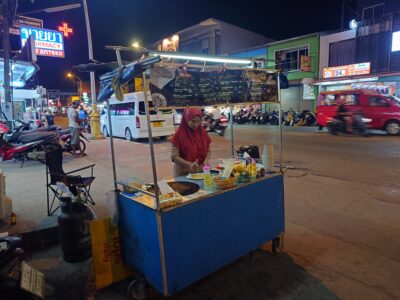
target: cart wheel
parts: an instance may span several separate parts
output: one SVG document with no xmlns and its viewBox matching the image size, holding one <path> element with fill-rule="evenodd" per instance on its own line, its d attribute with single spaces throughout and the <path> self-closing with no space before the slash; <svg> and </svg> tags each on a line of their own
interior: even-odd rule
<svg viewBox="0 0 400 300">
<path fill-rule="evenodd" d="M 282 239 L 279 237 L 272 239 L 272 251 L 274 254 L 278 254 L 278 253 L 282 252 L 283 248 L 283 239 Z"/>
<path fill-rule="evenodd" d="M 129 285 L 127 291 L 127 298 L 130 300 L 143 300 L 147 299 L 147 290 L 146 281 L 143 279 L 134 279 Z"/>
</svg>

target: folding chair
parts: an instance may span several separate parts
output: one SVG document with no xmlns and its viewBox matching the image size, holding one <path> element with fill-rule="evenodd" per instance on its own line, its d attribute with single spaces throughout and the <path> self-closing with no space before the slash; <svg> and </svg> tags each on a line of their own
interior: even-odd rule
<svg viewBox="0 0 400 300">
<path fill-rule="evenodd" d="M 46 177 L 47 197 L 47 210 L 48 216 L 53 215 L 60 206 L 55 204 L 56 199 L 60 200 L 62 194 L 57 185 L 58 181 L 64 183 L 70 190 L 74 196 L 81 195 L 83 194 L 84 198 L 84 202 L 92 205 L 96 205 L 90 194 L 91 185 L 95 178 L 93 175 L 94 164 L 65 173 L 62 166 L 63 155 L 61 146 L 57 143 L 44 146 L 45 150 Z M 89 177 L 83 177 L 80 175 L 72 175 L 78 172 L 90 169 L 91 173 Z M 50 200 L 50 191 L 55 195 Z"/>
</svg>

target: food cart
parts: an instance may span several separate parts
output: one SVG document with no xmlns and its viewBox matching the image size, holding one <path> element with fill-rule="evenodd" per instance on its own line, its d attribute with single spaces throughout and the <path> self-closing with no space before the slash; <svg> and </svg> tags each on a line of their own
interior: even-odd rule
<svg viewBox="0 0 400 300">
<path fill-rule="evenodd" d="M 202 81 L 204 93 L 205 80 L 203 76 L 214 76 L 207 81 L 225 80 L 223 86 L 228 87 L 228 81 L 238 84 L 241 79 L 247 81 L 242 85 L 243 90 L 266 91 L 266 87 L 275 85 L 274 89 L 267 90 L 268 98 L 259 97 L 254 93 L 248 93 L 244 102 L 265 103 L 268 99 L 280 104 L 280 84 L 279 74 L 274 70 L 255 70 L 236 66 L 240 63 L 249 66 L 252 62 L 233 58 L 225 61 L 220 57 L 202 56 L 195 58 L 191 56 L 190 61 L 203 61 L 203 66 L 178 63 L 179 58 L 188 61 L 182 54 L 171 62 L 171 53 L 157 52 L 142 60 L 123 67 L 111 74 L 104 75 L 100 96 L 103 100 L 115 89 L 138 73 L 142 73 L 143 86 L 145 94 L 150 153 L 153 175 L 152 191 L 139 184 L 137 179 L 117 179 L 113 144 L 111 120 L 109 115 L 110 139 L 115 190 L 119 184 L 126 191 L 118 193 L 119 213 L 119 226 L 124 262 L 139 274 L 153 287 L 164 296 L 172 295 L 213 272 L 258 248 L 269 241 L 273 241 L 273 249 L 277 248 L 285 228 L 284 215 L 284 184 L 282 168 L 282 125 L 280 120 L 280 170 L 225 189 L 212 188 L 205 190 L 202 181 L 195 181 L 199 188 L 196 193 L 182 197 L 176 203 L 158 193 L 159 189 L 152 135 L 152 128 L 149 110 L 149 100 L 148 85 L 153 96 L 155 82 L 166 82 L 165 77 L 175 76 L 182 71 L 184 79 L 179 80 L 193 86 L 193 80 Z M 163 106 L 173 107 L 200 106 L 208 97 L 199 97 L 195 99 L 189 95 L 182 95 L 182 90 L 187 92 L 188 88 L 177 87 L 178 78 L 174 77 L 175 91 L 168 90 L 163 99 L 159 101 Z M 274 77 L 275 83 L 264 84 L 262 80 L 255 84 L 254 75 L 261 72 Z M 233 124 L 231 120 L 231 152 L 234 157 Z M 199 69 L 199 73 L 188 76 L 188 68 Z M 168 181 L 191 182 L 185 176 Z M 232 105 L 217 99 L 212 104 Z M 163 88 L 156 88 L 157 96 L 163 95 Z M 241 95 L 236 88 L 232 99 Z M 114 48 L 120 61 L 120 48 Z M 213 66 L 205 66 L 206 61 L 213 61 Z M 172 74 L 161 68 L 172 68 Z M 156 70 L 157 81 L 151 75 Z M 214 71 L 209 75 L 205 74 L 207 70 Z M 170 58 L 165 62 L 165 56 Z M 148 77 L 150 69 L 150 84 Z M 236 99 L 235 105 L 241 99 Z"/>
</svg>

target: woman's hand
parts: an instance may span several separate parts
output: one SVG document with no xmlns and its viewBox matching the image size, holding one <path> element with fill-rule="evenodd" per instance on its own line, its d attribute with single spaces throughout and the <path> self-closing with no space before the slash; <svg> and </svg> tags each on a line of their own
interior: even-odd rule
<svg viewBox="0 0 400 300">
<path fill-rule="evenodd" d="M 198 173 L 200 170 L 200 168 L 197 162 L 193 162 L 190 166 L 190 171 L 193 175 L 193 173 Z"/>
</svg>

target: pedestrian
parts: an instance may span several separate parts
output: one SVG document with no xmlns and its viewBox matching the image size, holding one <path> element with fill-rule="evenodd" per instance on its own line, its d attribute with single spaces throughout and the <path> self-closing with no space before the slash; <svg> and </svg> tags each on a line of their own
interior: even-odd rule
<svg viewBox="0 0 400 300">
<path fill-rule="evenodd" d="M 80 119 L 79 121 L 77 110 L 79 106 L 79 102 L 75 100 L 72 104 L 68 109 L 67 113 L 69 121 L 69 125 L 71 133 L 71 143 L 72 153 L 74 157 L 86 156 L 85 152 L 80 154 L 80 155 L 76 153 L 77 150 L 80 151 L 80 123 L 79 125 Z"/>
<path fill-rule="evenodd" d="M 54 116 L 51 110 L 50 109 L 46 109 L 45 112 L 45 118 L 46 126 L 48 127 L 53 126 L 55 125 L 54 120 Z"/>
<path fill-rule="evenodd" d="M 186 108 L 183 113 L 183 117 L 178 129 L 171 141 L 172 145 L 171 158 L 174 164 L 174 175 L 175 177 L 187 175 L 190 173 L 198 173 L 206 165 L 208 165 L 208 160 L 210 156 L 210 146 L 211 140 L 204 128 L 201 127 L 202 117 L 202 110 L 195 108 Z"/>
<path fill-rule="evenodd" d="M 88 120 L 88 115 L 86 111 L 83 106 L 84 105 L 80 105 L 80 108 L 78 112 L 78 119 L 79 117 L 81 127 L 85 130 L 86 130 L 87 118 Z"/>
</svg>

